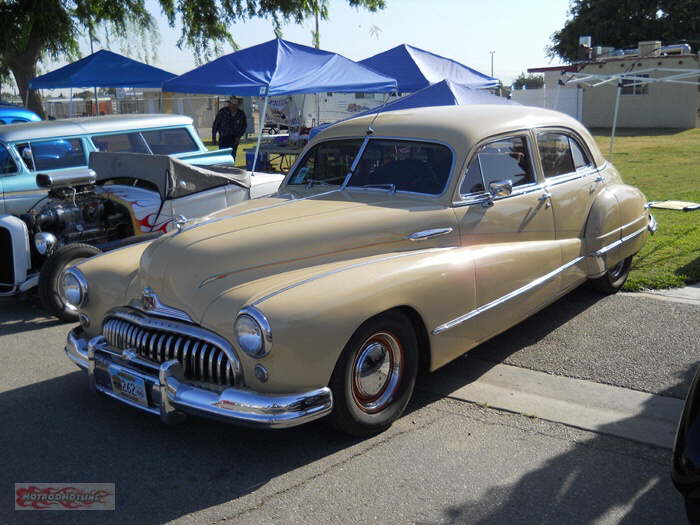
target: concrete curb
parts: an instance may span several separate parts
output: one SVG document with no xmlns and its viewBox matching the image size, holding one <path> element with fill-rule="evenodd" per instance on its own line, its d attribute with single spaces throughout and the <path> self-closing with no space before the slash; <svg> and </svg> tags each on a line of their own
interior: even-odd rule
<svg viewBox="0 0 700 525">
<path fill-rule="evenodd" d="M 474 358 L 465 357 L 469 377 L 455 377 L 453 366 L 449 374 L 441 370 L 428 377 L 418 388 L 450 397 L 564 424 L 583 429 L 619 437 L 664 448 L 672 448 L 677 425 L 683 406 L 683 400 L 577 379 L 558 376 L 508 365 L 491 363 Z"/>
</svg>

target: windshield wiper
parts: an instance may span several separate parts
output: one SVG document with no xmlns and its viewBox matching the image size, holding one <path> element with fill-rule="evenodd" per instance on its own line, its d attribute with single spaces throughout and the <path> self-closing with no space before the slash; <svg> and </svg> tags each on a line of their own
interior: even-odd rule
<svg viewBox="0 0 700 525">
<path fill-rule="evenodd" d="M 367 184 L 360 186 L 363 188 L 375 188 L 386 189 L 390 191 L 390 193 L 394 193 L 396 192 L 396 188 L 395 184 L 389 183 L 383 183 L 381 184 Z"/>
</svg>

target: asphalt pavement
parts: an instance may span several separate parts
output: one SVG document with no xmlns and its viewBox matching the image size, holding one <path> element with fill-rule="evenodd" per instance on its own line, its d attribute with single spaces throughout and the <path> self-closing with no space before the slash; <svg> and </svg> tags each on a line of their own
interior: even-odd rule
<svg viewBox="0 0 700 525">
<path fill-rule="evenodd" d="M 192 418 L 179 427 L 164 427 L 156 418 L 90 392 L 84 374 L 65 358 L 62 348 L 68 326 L 46 318 L 33 300 L 0 300 L 0 414 L 2 418 L 0 486 L 5 491 L 7 507 L 0 506 L 0 523 L 71 522 L 157 523 L 175 520 L 190 523 L 494 523 L 685 523 L 682 501 L 669 480 L 669 450 L 427 393 L 421 383 L 408 412 L 389 431 L 368 440 L 351 439 L 334 433 L 322 421 L 283 431 L 252 430 Z M 682 396 L 698 360 L 700 306 L 665 302 L 628 294 L 603 298 L 581 289 L 474 351 L 473 357 L 675 397 Z M 116 482 L 115 512 L 14 512 L 12 499 L 14 482 Z M 453 383 L 473 381 L 463 377 L 466 356 L 443 370 Z"/>
</svg>

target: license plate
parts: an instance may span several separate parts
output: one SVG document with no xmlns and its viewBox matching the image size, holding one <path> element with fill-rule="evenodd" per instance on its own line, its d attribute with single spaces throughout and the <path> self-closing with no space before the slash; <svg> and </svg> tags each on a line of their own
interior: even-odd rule
<svg viewBox="0 0 700 525">
<path fill-rule="evenodd" d="M 125 398 L 144 406 L 148 406 L 145 382 L 142 378 L 129 373 L 121 369 L 110 367 L 109 369 L 113 390 L 117 394 Z"/>
</svg>

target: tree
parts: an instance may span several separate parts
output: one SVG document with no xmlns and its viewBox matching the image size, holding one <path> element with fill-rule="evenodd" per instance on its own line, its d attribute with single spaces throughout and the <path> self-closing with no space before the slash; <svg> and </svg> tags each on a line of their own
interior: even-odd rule
<svg viewBox="0 0 700 525">
<path fill-rule="evenodd" d="M 621 2 L 606 0 L 572 0 L 569 12 L 570 17 L 561 29 L 553 34 L 551 38 L 552 45 L 547 48 L 547 54 L 551 57 L 559 57 L 568 62 L 577 61 L 579 36 L 591 35 L 594 45 L 621 48 L 636 47 L 638 42 L 649 40 L 660 40 L 665 43 L 686 42 L 700 42 L 700 13 L 697 0 L 628 0 Z"/>
<path fill-rule="evenodd" d="M 538 89 L 543 87 L 544 83 L 544 79 L 543 75 L 529 74 L 522 73 L 513 81 L 513 88 L 517 90 L 525 88 L 526 89 Z"/>
<path fill-rule="evenodd" d="M 146 6 L 146 0 L 0 0 L 0 19 L 4 25 L 0 35 L 0 76 L 4 70 L 12 73 L 23 100 L 28 100 L 28 107 L 43 116 L 44 112 L 38 92 L 28 90 L 30 80 L 36 76 L 38 63 L 43 59 L 65 57 L 75 60 L 79 55 L 79 39 L 87 35 L 96 39 L 101 32 L 107 39 L 111 35 L 126 35 L 135 28 L 142 32 L 156 32 L 156 26 L 153 16 Z M 237 47 L 229 29 L 237 22 L 256 17 L 271 19 L 277 32 L 283 22 L 293 21 L 299 23 L 319 9 L 317 0 L 177 0 L 157 0 L 171 28 L 177 23 L 183 27 L 177 45 L 192 49 L 198 61 L 204 61 L 221 52 L 224 43 Z M 350 5 L 374 11 L 385 8 L 385 0 L 346 0 Z M 326 19 L 328 13 L 321 10 L 321 18 Z"/>
</svg>

